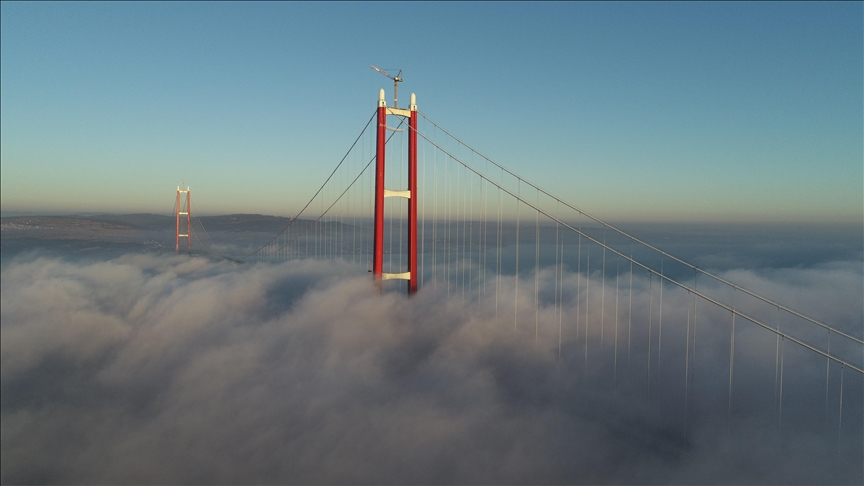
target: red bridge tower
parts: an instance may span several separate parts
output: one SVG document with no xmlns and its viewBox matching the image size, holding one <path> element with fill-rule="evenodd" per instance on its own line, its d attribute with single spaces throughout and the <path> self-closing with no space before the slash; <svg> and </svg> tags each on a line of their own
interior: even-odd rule
<svg viewBox="0 0 864 486">
<path fill-rule="evenodd" d="M 373 264 L 373 275 L 377 282 L 390 279 L 400 279 L 407 280 L 407 294 L 413 294 L 418 290 L 417 253 L 417 209 L 418 205 L 417 176 L 417 109 L 415 93 L 410 95 L 410 104 L 409 109 L 387 108 L 383 89 L 379 91 L 376 160 L 376 171 L 374 215 Z M 383 273 L 384 209 L 384 201 L 385 197 L 402 197 L 408 199 L 408 240 L 407 271 L 400 273 Z M 408 190 L 388 190 L 384 186 L 387 115 L 401 116 L 408 119 L 409 124 L 408 143 Z"/>
<path fill-rule="evenodd" d="M 185 190 L 181 190 L 180 186 L 177 187 L 176 214 L 176 227 L 175 248 L 175 252 L 179 254 L 180 238 L 182 237 L 186 238 L 187 244 L 187 249 L 191 249 L 191 241 L 190 237 L 191 229 L 191 195 L 189 186 L 187 186 Z M 185 215 L 186 223 L 186 230 L 185 234 L 181 233 L 181 216 Z M 181 197 L 181 193 L 185 193 L 185 205 L 184 205 Z"/>
</svg>

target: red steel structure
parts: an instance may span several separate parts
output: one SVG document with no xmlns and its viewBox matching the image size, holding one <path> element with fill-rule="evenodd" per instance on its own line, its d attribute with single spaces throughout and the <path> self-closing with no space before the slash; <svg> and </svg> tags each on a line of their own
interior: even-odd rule
<svg viewBox="0 0 864 486">
<path fill-rule="evenodd" d="M 417 170 L 417 115 L 416 96 L 412 93 L 410 99 L 409 112 L 410 110 L 408 141 L 409 158 L 408 163 L 408 190 L 410 194 L 408 201 L 408 254 L 407 258 L 409 275 L 408 286 L 408 294 L 416 293 L 418 287 L 417 252 L 418 243 L 417 238 L 418 229 L 417 218 L 418 199 Z"/>
<path fill-rule="evenodd" d="M 384 225 L 384 184 L 386 125 L 387 115 L 383 89 L 381 89 L 379 97 L 377 120 L 376 169 L 375 184 L 374 219 L 373 254 L 373 275 L 377 283 L 382 279 L 383 271 L 383 247 Z"/>
<path fill-rule="evenodd" d="M 376 172 L 374 214 L 373 257 L 373 276 L 380 286 L 382 280 L 395 279 L 407 280 L 408 295 L 417 292 L 419 275 L 417 269 L 417 207 L 418 203 L 417 166 L 417 115 L 416 96 L 412 93 L 409 109 L 387 108 L 383 89 L 379 91 L 376 155 Z M 408 268 L 406 272 L 398 273 L 383 273 L 384 210 L 384 201 L 385 197 L 402 197 L 408 199 Z M 387 190 L 384 185 L 387 119 L 388 114 L 408 118 L 409 131 L 408 156 L 408 191 Z"/>
<path fill-rule="evenodd" d="M 185 236 L 187 243 L 187 249 L 191 249 L 191 241 L 190 237 L 191 231 L 191 193 L 189 187 L 182 191 L 178 185 L 177 190 L 176 209 L 175 213 L 176 219 L 175 248 L 175 252 L 179 254 L 180 238 Z M 181 234 L 181 216 L 186 215 L 186 234 Z M 186 193 L 185 203 L 185 207 L 182 206 L 181 193 Z"/>
</svg>

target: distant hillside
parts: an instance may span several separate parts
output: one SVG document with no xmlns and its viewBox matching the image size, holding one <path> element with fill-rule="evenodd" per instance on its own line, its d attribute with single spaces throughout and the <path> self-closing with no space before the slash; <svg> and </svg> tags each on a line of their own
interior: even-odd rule
<svg viewBox="0 0 864 486">
<path fill-rule="evenodd" d="M 2 218 L 3 221 L 10 220 L 25 221 L 29 220 L 45 222 L 50 221 L 54 224 L 72 224 L 75 220 L 80 225 L 84 220 L 97 225 L 114 228 L 120 227 L 143 230 L 174 230 L 176 222 L 174 216 L 151 214 L 144 213 L 142 214 L 104 215 L 82 216 L 45 216 L 10 218 Z M 255 214 L 234 214 L 230 215 L 210 216 L 193 216 L 193 220 L 200 220 L 207 230 L 218 231 L 269 231 L 282 228 L 290 222 L 290 218 Z"/>
<path fill-rule="evenodd" d="M 13 233 L 24 231 L 52 232 L 56 234 L 63 233 L 69 238 L 68 232 L 118 231 L 129 230 L 164 231 L 173 232 L 176 224 L 173 216 L 145 214 L 104 215 L 84 216 L 77 215 L 57 216 L 13 216 L 0 218 L 0 225 L 5 237 L 14 237 Z M 197 216 L 192 219 L 197 227 L 199 221 L 207 231 L 218 232 L 259 232 L 275 234 L 290 223 L 291 218 L 256 214 L 233 214 L 216 216 Z M 310 220 L 300 219 L 294 223 L 299 227 L 305 227 L 314 223 Z M 337 223 L 327 223 L 328 226 Z"/>
<path fill-rule="evenodd" d="M 291 220 L 291 218 L 275 216 L 270 216 L 255 214 L 231 214 L 233 215 L 210 216 L 197 217 L 208 231 L 278 231 L 285 227 Z M 303 220 L 303 223 L 309 224 L 309 221 Z"/>
<path fill-rule="evenodd" d="M 51 231 L 55 232 L 76 231 L 119 230 L 137 229 L 128 222 L 118 219 L 108 219 L 100 217 L 68 216 L 16 216 L 0 218 L 0 228 L 4 233 L 18 231 Z M 166 217 L 166 221 L 171 219 Z"/>
<path fill-rule="evenodd" d="M 8 262 L 17 255 L 29 251 L 37 251 L 50 255 L 81 257 L 115 257 L 123 254 L 144 252 L 170 253 L 174 251 L 176 222 L 174 216 L 151 214 L 129 214 L 111 215 L 101 214 L 97 215 L 35 215 L 0 217 L 0 246 L 3 262 Z M 202 243 L 211 246 L 218 243 L 222 251 L 244 254 L 263 244 L 288 224 L 290 218 L 258 215 L 237 215 L 193 217 L 193 248 L 183 252 L 204 255 L 208 251 L 201 247 Z M 308 226 L 311 222 L 303 220 L 295 224 Z"/>
</svg>

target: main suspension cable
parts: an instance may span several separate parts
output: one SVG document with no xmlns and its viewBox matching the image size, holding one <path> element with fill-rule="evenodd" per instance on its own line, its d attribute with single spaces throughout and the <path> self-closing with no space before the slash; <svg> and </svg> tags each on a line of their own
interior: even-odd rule
<svg viewBox="0 0 864 486">
<path fill-rule="evenodd" d="M 272 243 L 290 227 L 294 224 L 320 193 L 342 165 L 362 137 L 377 114 L 377 108 L 376 110 L 346 153 L 325 181 L 312 197 L 296 216 L 280 232 L 264 245 L 251 253 L 243 257 L 248 258 L 264 249 Z"/>
<path fill-rule="evenodd" d="M 475 149 L 457 137 L 441 127 L 419 110 L 418 112 L 424 119 L 468 149 L 518 180 L 527 184 L 569 208 L 576 211 L 594 221 L 658 253 L 707 276 L 772 306 L 777 307 L 797 317 L 841 335 L 858 343 L 864 345 L 864 340 L 845 333 L 797 311 L 756 293 L 748 290 L 672 255 L 620 229 L 558 198 L 534 184 L 517 175 Z M 477 171 L 471 168 L 471 170 L 485 178 Z M 459 163 L 465 164 L 460 159 Z"/>
<path fill-rule="evenodd" d="M 554 215 L 526 200 L 522 200 L 518 195 L 499 185 L 474 168 L 469 166 L 464 162 L 443 148 L 432 141 L 423 134 L 418 132 L 418 135 L 467 169 L 496 186 L 502 191 L 517 200 L 517 209 L 520 203 L 525 205 L 529 208 L 537 211 L 545 216 L 552 221 L 558 223 L 601 247 L 610 251 L 616 255 L 642 268 L 651 274 L 659 277 L 661 283 L 667 281 L 685 290 L 692 292 L 703 299 L 740 317 L 783 337 L 797 344 L 858 372 L 864 375 L 864 369 L 836 356 L 833 356 L 795 337 L 784 332 L 780 332 L 771 326 L 764 323 L 755 317 L 749 315 L 737 310 L 734 306 L 730 306 L 716 299 L 685 284 L 673 279 L 634 259 L 607 245 L 602 241 L 595 238 L 565 222 L 559 219 Z M 807 318 L 807 320 L 831 330 L 839 335 L 842 335 L 858 342 L 864 343 L 856 338 L 849 336 L 826 325 L 817 321 Z M 772 305 L 785 309 L 782 305 L 771 302 L 767 299 L 762 298 L 761 300 L 772 303 Z M 664 252 L 663 254 L 678 261 L 678 259 Z M 795 315 L 806 317 L 794 311 L 789 311 Z M 741 290 L 750 295 L 756 296 L 756 295 L 742 289 Z M 702 271 L 699 272 L 714 277 L 712 274 Z M 613 227 L 606 225 L 615 231 L 619 231 Z M 580 211 L 580 213 L 591 218 L 591 217 Z M 734 286 L 737 290 L 741 288 L 737 286 Z M 558 199 L 553 196 L 548 195 L 554 199 Z M 574 210 L 579 211 L 579 210 L 570 206 Z M 561 203 L 567 205 L 567 203 L 563 202 Z M 490 160 L 493 164 L 497 164 Z M 545 192 L 538 188 L 541 192 Z M 634 238 L 635 241 L 640 241 Z"/>
</svg>

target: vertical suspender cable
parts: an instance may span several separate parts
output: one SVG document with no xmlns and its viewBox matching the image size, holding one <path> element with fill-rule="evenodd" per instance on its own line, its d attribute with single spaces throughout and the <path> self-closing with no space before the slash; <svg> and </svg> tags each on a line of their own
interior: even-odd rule
<svg viewBox="0 0 864 486">
<path fill-rule="evenodd" d="M 828 431 L 828 411 L 829 389 L 829 380 L 830 358 L 826 358 L 826 368 L 825 391 L 825 406 L 824 421 L 826 432 Z M 829 329 L 828 332 L 827 354 L 831 355 L 830 354 L 831 344 L 831 332 Z"/>
<path fill-rule="evenodd" d="M 600 345 L 602 350 L 604 343 L 605 315 L 605 276 L 606 254 L 606 229 L 604 226 L 603 235 L 603 242 L 601 270 L 601 308 Z"/>
<path fill-rule="evenodd" d="M 474 227 L 473 222 L 473 205 L 474 195 L 473 182 L 474 178 L 471 176 L 469 187 L 469 203 L 468 216 L 469 220 L 468 239 L 468 266 L 469 270 L 468 279 L 469 293 L 473 280 L 473 231 Z"/>
<path fill-rule="evenodd" d="M 630 259 L 629 282 L 629 289 L 628 296 L 629 300 L 628 309 L 628 344 L 627 348 L 628 356 L 627 360 L 628 364 L 628 375 L 630 370 L 631 346 L 632 315 L 633 278 L 633 259 L 632 238 L 630 241 Z"/>
<path fill-rule="evenodd" d="M 785 336 L 781 337 L 780 358 L 780 383 L 779 392 L 778 415 L 778 430 L 781 430 L 782 424 L 782 414 L 783 392 L 784 370 L 784 365 Z"/>
<path fill-rule="evenodd" d="M 576 304 L 576 337 L 575 337 L 577 344 L 579 337 L 579 319 L 581 312 L 580 313 L 581 291 L 581 241 L 582 237 L 581 232 L 578 236 L 577 249 L 577 281 Z"/>
<path fill-rule="evenodd" d="M 690 346 L 690 309 L 688 305 L 687 318 L 687 324 L 685 340 L 685 385 L 684 408 L 684 433 L 685 443 L 688 441 L 688 427 L 689 383 Z"/>
<path fill-rule="evenodd" d="M 648 343 L 647 377 L 647 383 L 649 394 L 651 389 L 651 361 L 652 339 L 653 301 L 653 273 L 649 273 L 649 310 Z"/>
<path fill-rule="evenodd" d="M 780 334 L 780 309 L 781 308 L 777 307 L 777 330 L 775 346 L 775 372 L 774 376 L 775 380 L 774 385 L 774 406 L 775 410 L 777 409 L 778 395 L 779 368 Z"/>
<path fill-rule="evenodd" d="M 422 164 L 423 184 L 423 197 L 421 205 L 422 222 L 420 241 L 420 277 L 419 279 L 420 285 L 423 285 L 425 274 L 425 248 L 426 208 L 426 199 L 428 196 L 426 181 L 426 149 L 428 145 L 424 143 Z"/>
<path fill-rule="evenodd" d="M 617 386 L 617 374 L 618 340 L 619 318 L 618 314 L 619 308 L 619 270 L 620 258 L 616 256 L 616 274 L 615 283 L 616 287 L 615 304 L 615 321 L 614 344 L 614 363 L 613 367 L 614 369 L 613 386 Z"/>
<path fill-rule="evenodd" d="M 433 290 L 437 288 L 437 265 L 438 261 L 437 256 L 437 232 L 439 222 L 438 217 L 439 198 L 438 181 L 438 166 L 437 162 L 438 152 L 437 148 L 433 148 L 433 186 L 434 198 L 433 211 L 432 234 L 432 276 Z M 437 128 L 433 133 L 437 141 Z"/>
<path fill-rule="evenodd" d="M 462 297 L 464 302 L 466 298 L 466 287 L 470 285 L 470 281 L 465 283 L 470 271 L 470 261 L 466 256 L 468 254 L 468 243 L 469 239 L 468 228 L 468 208 L 470 197 L 470 192 L 468 187 L 469 183 L 469 174 L 467 168 L 463 166 L 461 170 L 465 173 L 462 183 L 462 220 L 461 243 L 461 254 L 460 261 L 461 269 Z"/>
<path fill-rule="evenodd" d="M 559 259 L 560 248 L 561 242 L 559 241 L 560 233 L 560 223 L 556 222 L 556 238 L 555 243 L 556 261 L 555 270 L 556 268 L 555 279 L 555 308 L 559 322 L 558 345 L 558 360 L 560 364 L 561 352 L 562 325 L 561 318 L 561 299 L 560 288 L 562 283 L 560 279 L 563 269 L 563 256 Z M 560 203 L 556 203 L 556 219 L 560 219 Z"/>
<path fill-rule="evenodd" d="M 659 309 L 658 330 L 657 367 L 658 387 L 661 383 L 662 377 L 661 359 L 662 357 L 661 351 L 662 347 L 662 334 L 663 312 L 663 290 L 664 286 L 663 269 L 663 257 L 661 254 L 661 267 L 659 283 L 660 283 L 660 300 Z"/>
<path fill-rule="evenodd" d="M 502 190 L 499 186 L 497 193 L 498 197 L 497 206 L 497 215 L 498 219 L 497 224 L 496 264 L 496 302 L 495 306 L 496 312 L 496 318 L 498 315 L 498 311 L 499 297 L 501 285 L 502 263 L 502 249 L 503 229 L 502 225 L 503 219 L 503 211 Z"/>
<path fill-rule="evenodd" d="M 539 211 L 537 211 L 535 218 L 535 227 L 536 231 L 535 242 L 535 290 L 534 295 L 535 317 L 535 346 L 538 346 L 539 328 L 539 266 L 540 244 L 539 221 Z"/>
<path fill-rule="evenodd" d="M 843 401 L 843 390 L 844 378 L 845 364 L 841 364 L 840 383 L 839 407 L 838 428 L 838 449 L 841 445 L 842 433 L 842 423 Z"/>
<path fill-rule="evenodd" d="M 447 282 L 447 286 L 448 298 L 450 294 L 450 280 L 451 243 L 451 212 L 452 188 L 451 179 L 449 175 L 451 158 L 448 156 L 446 165 L 445 166 L 445 183 L 446 187 L 445 194 L 446 220 L 447 230 L 446 229 L 445 264 L 444 277 Z"/>
<path fill-rule="evenodd" d="M 521 181 L 517 181 L 516 217 L 516 240 L 515 279 L 514 302 L 514 331 L 518 330 L 518 297 L 519 275 L 519 240 L 520 218 L 521 187 Z"/>
<path fill-rule="evenodd" d="M 729 377 L 728 402 L 727 411 L 727 430 L 729 429 L 731 422 L 732 391 L 733 385 L 734 357 L 735 331 L 735 322 L 736 314 L 734 310 L 735 307 L 734 302 L 734 288 L 733 290 L 733 306 L 730 342 L 730 354 Z"/>
<path fill-rule="evenodd" d="M 561 355 L 563 320 L 563 286 L 564 264 L 564 250 L 565 246 L 564 241 L 566 233 L 561 233 L 560 250 L 560 263 L 559 274 L 558 297 L 558 320 L 559 328 L 558 351 L 558 358 L 560 363 Z M 556 232 L 559 225 L 561 224 L 556 224 Z"/>
<path fill-rule="evenodd" d="M 489 184 L 485 179 L 481 179 L 483 200 L 483 236 L 481 246 L 483 254 L 481 275 L 483 279 L 483 294 L 486 295 L 487 265 L 487 257 L 488 253 L 487 249 L 488 245 L 488 188 Z M 486 172 L 488 175 L 488 160 L 486 163 Z"/>
<path fill-rule="evenodd" d="M 584 365 L 585 367 L 584 372 L 586 381 L 587 383 L 588 363 L 588 348 L 589 326 L 589 299 L 590 277 L 590 242 L 586 244 L 588 245 L 586 252 L 586 275 L 585 310 L 585 323 L 584 321 L 585 334 Z"/>
<path fill-rule="evenodd" d="M 456 279 L 455 282 L 457 291 L 459 290 L 459 286 L 462 282 L 461 278 L 462 276 L 463 264 L 461 252 L 462 248 L 461 239 L 460 225 L 465 218 L 461 216 L 460 212 L 464 189 L 462 187 L 462 172 L 465 168 L 461 165 L 456 165 L 456 197 L 455 224 L 456 232 L 455 263 L 456 263 L 455 274 Z M 463 294 L 464 301 L 464 293 Z"/>
<path fill-rule="evenodd" d="M 690 382 L 694 384 L 693 389 L 690 394 L 694 397 L 691 401 L 695 410 L 695 383 L 694 381 L 696 369 L 696 350 L 697 328 L 697 309 L 698 299 L 696 294 L 694 292 L 693 303 L 693 320 L 692 357 L 692 361 L 690 377 Z M 698 280 L 697 282 L 698 273 L 694 273 L 694 290 L 698 289 Z"/>
</svg>

